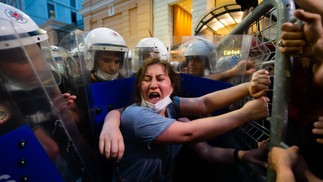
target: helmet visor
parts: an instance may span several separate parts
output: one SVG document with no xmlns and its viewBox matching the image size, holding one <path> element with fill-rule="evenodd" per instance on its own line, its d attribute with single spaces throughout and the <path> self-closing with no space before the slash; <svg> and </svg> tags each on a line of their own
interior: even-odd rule
<svg viewBox="0 0 323 182">
<path fill-rule="evenodd" d="M 18 25 L 14 25 L 6 20 L 1 19 L 1 29 L 5 29 L 9 34 L 2 35 L 1 47 L 0 52 L 1 56 L 0 61 L 0 78 L 6 85 L 12 89 L 31 89 L 36 87 L 45 86 L 53 86 L 60 82 L 60 77 L 56 75 L 56 81 L 54 78 L 53 70 L 50 69 L 49 63 L 51 56 L 44 51 L 42 51 L 50 48 L 45 48 L 48 44 L 41 42 L 35 42 L 33 37 L 28 33 L 17 33 Z"/>
<path fill-rule="evenodd" d="M 150 58 L 160 58 L 159 53 L 160 52 L 156 52 L 156 50 L 152 47 L 136 47 L 133 52 L 132 64 L 132 72 L 135 73 L 137 72 L 145 59 Z"/>
</svg>

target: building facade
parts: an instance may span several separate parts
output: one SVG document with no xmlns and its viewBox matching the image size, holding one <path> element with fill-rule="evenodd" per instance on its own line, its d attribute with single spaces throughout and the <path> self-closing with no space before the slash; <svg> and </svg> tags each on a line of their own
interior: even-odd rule
<svg viewBox="0 0 323 182">
<path fill-rule="evenodd" d="M 84 30 L 89 31 L 94 28 L 101 27 L 107 27 L 113 29 L 122 35 L 125 39 L 128 47 L 133 48 L 139 40 L 145 37 L 149 37 L 153 36 L 159 38 L 166 44 L 168 48 L 181 42 L 181 37 L 194 35 L 195 28 L 204 15 L 209 11 L 218 6 L 222 6 L 228 4 L 235 4 L 235 0 L 185 0 L 183 1 L 173 0 L 111 0 L 107 1 L 93 0 L 84 0 L 83 7 L 80 12 L 84 20 Z M 204 31 L 199 33 L 205 36 L 213 36 L 215 31 L 204 30 Z"/>
<path fill-rule="evenodd" d="M 205 26 L 197 33 L 196 29 L 199 24 L 204 21 L 208 13 L 218 7 L 222 7 L 231 4 L 235 4 L 235 0 L 104 0 L 73 0 L 69 1 L 59 0 L 16 0 L 5 0 L 5 3 L 12 5 L 25 12 L 42 28 L 48 32 L 50 38 L 49 41 L 51 45 L 58 45 L 60 41 L 66 34 L 75 29 L 89 31 L 98 27 L 107 27 L 115 30 L 123 36 L 129 48 L 133 48 L 141 38 L 154 36 L 162 40 L 170 50 L 174 47 L 182 42 L 183 37 L 198 34 L 208 37 L 224 33 L 212 30 L 209 26 Z M 242 17 L 242 12 L 238 15 Z M 219 10 L 219 15 L 222 13 Z"/>
<path fill-rule="evenodd" d="M 36 23 L 40 27 L 47 31 L 49 35 L 49 43 L 52 45 L 57 45 L 62 37 L 67 33 L 75 29 L 79 29 L 83 30 L 84 26 L 83 25 L 83 17 L 77 12 L 82 8 L 82 4 L 84 0 L 72 0 L 68 1 L 62 0 L 5 0 L 1 1 L 7 4 L 15 7 L 21 10 L 31 17 Z"/>
</svg>

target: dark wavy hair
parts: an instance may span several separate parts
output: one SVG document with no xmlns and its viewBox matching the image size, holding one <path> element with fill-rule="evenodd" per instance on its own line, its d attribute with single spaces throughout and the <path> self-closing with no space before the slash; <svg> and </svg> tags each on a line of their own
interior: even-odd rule
<svg viewBox="0 0 323 182">
<path fill-rule="evenodd" d="M 135 102 L 140 105 L 141 101 L 141 84 L 144 78 L 145 73 L 147 72 L 147 68 L 152 65 L 157 64 L 158 64 L 164 67 L 165 72 L 167 76 L 169 76 L 171 83 L 174 89 L 173 93 L 171 94 L 171 98 L 174 96 L 179 94 L 180 92 L 180 77 L 173 69 L 170 63 L 165 61 L 163 61 L 158 58 L 154 58 L 148 57 L 150 58 L 146 58 L 141 66 L 141 67 L 136 74 L 135 87 L 134 102 Z"/>
</svg>

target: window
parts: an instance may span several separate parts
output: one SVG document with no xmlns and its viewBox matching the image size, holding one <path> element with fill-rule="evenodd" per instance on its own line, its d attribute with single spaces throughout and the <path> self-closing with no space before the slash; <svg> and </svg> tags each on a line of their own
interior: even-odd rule
<svg viewBox="0 0 323 182">
<path fill-rule="evenodd" d="M 49 4 L 48 2 L 47 6 L 48 10 L 48 19 L 50 19 L 52 15 L 53 16 L 55 17 L 55 16 L 54 12 L 55 13 L 54 9 L 54 5 L 53 4 Z"/>
<path fill-rule="evenodd" d="M 76 7 L 76 3 L 75 0 L 70 0 L 70 6 L 75 8 Z"/>
<path fill-rule="evenodd" d="M 75 12 L 71 12 L 71 19 L 72 23 L 76 23 L 75 24 L 77 23 L 77 16 Z"/>
<path fill-rule="evenodd" d="M 173 14 L 174 12 L 173 19 L 173 33 L 174 37 L 178 37 L 174 39 L 174 44 L 177 44 L 182 42 L 181 37 L 186 36 L 191 36 L 192 34 L 192 15 L 180 6 L 178 5 L 174 5 L 173 8 Z"/>
</svg>

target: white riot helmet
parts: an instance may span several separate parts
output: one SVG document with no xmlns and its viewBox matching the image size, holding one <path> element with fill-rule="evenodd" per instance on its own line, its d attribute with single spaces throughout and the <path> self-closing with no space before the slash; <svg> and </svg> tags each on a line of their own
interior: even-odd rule
<svg viewBox="0 0 323 182">
<path fill-rule="evenodd" d="M 138 42 L 135 48 L 135 53 L 138 53 L 139 50 L 145 51 L 153 53 L 151 56 L 159 58 L 162 60 L 167 61 L 168 59 L 168 53 L 167 48 L 163 42 L 160 39 L 152 37 L 147 37 L 149 38 L 145 38 Z"/>
<path fill-rule="evenodd" d="M 71 56 L 79 56 L 80 54 L 83 55 L 85 51 L 84 49 L 84 45 L 82 44 L 78 45 L 80 46 L 73 48 L 75 49 L 72 49 L 70 53 L 71 53 Z"/>
<path fill-rule="evenodd" d="M 185 58 L 188 63 L 188 66 L 191 60 L 198 60 L 203 61 L 204 67 L 204 75 L 208 75 L 211 70 L 214 70 L 216 63 L 215 57 L 216 55 L 216 50 L 214 44 L 208 40 L 201 37 L 194 37 L 194 39 L 190 40 L 187 44 L 184 54 Z M 190 65 L 188 69 L 189 73 L 190 73 Z"/>
<path fill-rule="evenodd" d="M 3 3 L 0 3 L 0 29 L 1 27 L 0 36 L 4 38 L 0 42 L 0 50 L 5 49 L 13 48 L 38 43 L 47 40 L 48 38 L 47 32 L 39 28 L 35 22 L 27 15 L 18 9 Z M 24 38 L 24 34 L 29 35 Z M 15 36 L 19 35 L 19 37 Z"/>
<path fill-rule="evenodd" d="M 163 42 L 160 39 L 152 37 L 147 37 L 149 38 L 144 38 L 138 42 L 134 50 L 133 55 L 132 64 L 132 68 L 133 72 L 137 72 L 139 68 L 142 64 L 143 60 L 147 58 L 148 57 L 158 58 L 165 61 L 168 61 L 169 59 L 167 48 Z"/>
<path fill-rule="evenodd" d="M 48 68 L 45 58 L 47 59 L 46 55 L 51 55 L 49 46 L 47 41 L 48 37 L 47 32 L 44 30 L 39 28 L 37 25 L 28 15 L 16 8 L 0 2 L 0 38 L 1 36 L 0 45 L 0 51 L 4 51 L 1 55 L 1 62 L 12 62 L 15 60 L 21 60 L 21 64 L 23 60 L 25 60 L 24 64 L 28 64 L 30 68 L 37 62 L 37 68 L 33 70 L 28 70 L 29 76 L 22 76 L 18 79 L 10 75 L 10 73 L 5 70 L 0 71 L 3 81 L 8 83 L 11 87 L 15 87 L 15 89 L 30 89 L 39 86 L 40 82 L 48 86 L 55 85 L 61 81 L 59 80 L 54 81 L 52 75 Z M 40 49 L 36 49 L 35 45 L 38 45 Z M 25 72 L 20 75 L 27 74 L 27 72 Z M 32 58 L 36 56 L 38 58 Z M 27 51 L 27 49 L 31 51 Z M 28 81 L 27 79 L 31 79 Z"/>
<path fill-rule="evenodd" d="M 87 53 L 86 52 L 87 69 L 91 71 L 95 72 L 99 71 L 96 64 L 96 56 L 102 53 L 108 53 L 105 51 L 109 51 L 112 54 L 116 54 L 121 57 L 121 61 L 120 65 L 121 65 L 120 71 L 122 72 L 126 72 L 124 66 L 125 68 L 124 63 L 127 58 L 128 48 L 122 36 L 117 32 L 111 29 L 102 27 L 94 29 L 88 33 L 85 39 L 85 46 Z M 102 80 L 107 80 L 103 78 L 102 78 Z"/>
</svg>

